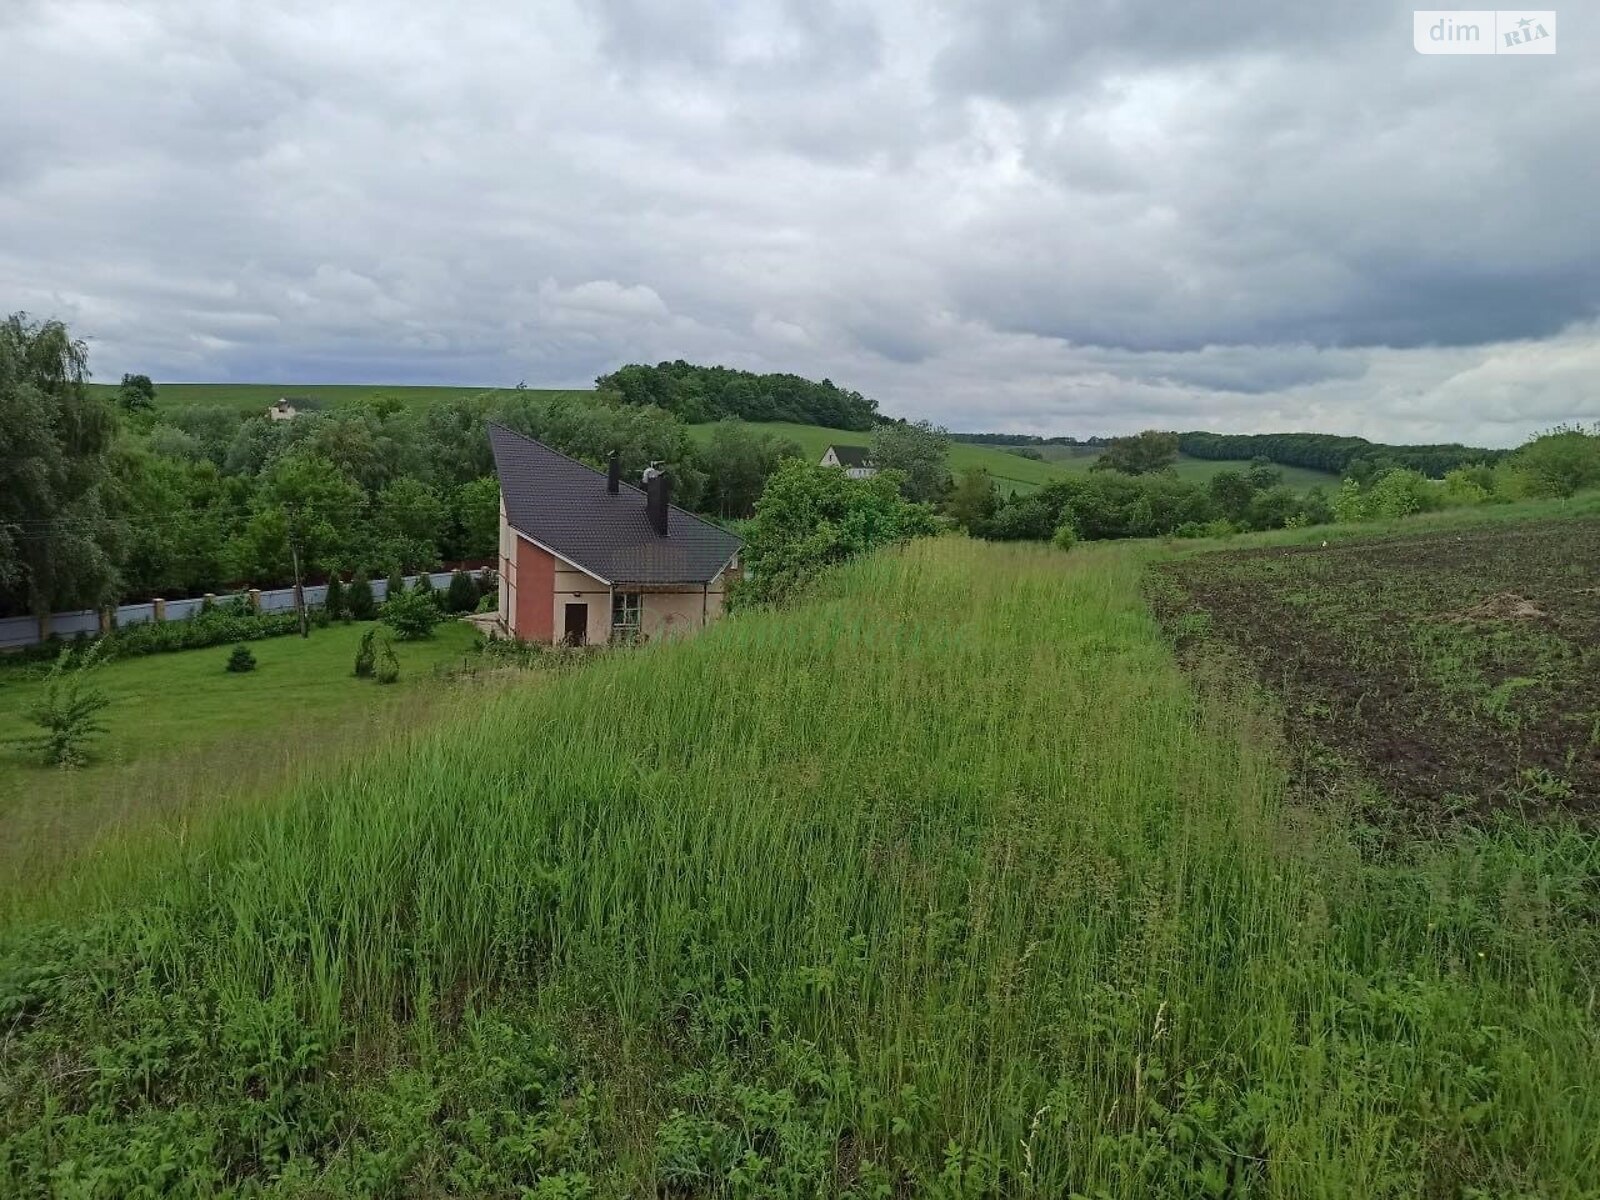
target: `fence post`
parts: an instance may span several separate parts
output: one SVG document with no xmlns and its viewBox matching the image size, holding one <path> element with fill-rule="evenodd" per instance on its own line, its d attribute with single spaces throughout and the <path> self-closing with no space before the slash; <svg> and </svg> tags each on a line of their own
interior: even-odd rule
<svg viewBox="0 0 1600 1200">
<path fill-rule="evenodd" d="M 38 617 L 39 637 L 41 643 L 48 641 L 51 635 L 52 615 L 47 612 L 42 614 Z"/>
<path fill-rule="evenodd" d="M 206 611 L 214 607 L 216 598 L 214 593 L 203 593 L 201 611 Z"/>
<path fill-rule="evenodd" d="M 259 613 L 261 610 L 261 593 L 259 588 L 250 588 L 248 594 L 249 604 L 252 611 Z"/>
<path fill-rule="evenodd" d="M 107 607 L 101 607 L 98 612 L 99 633 L 103 636 L 112 632 L 115 626 L 114 610 Z"/>
<path fill-rule="evenodd" d="M 166 621 L 166 604 L 165 599 L 160 597 L 152 599 L 152 618 L 153 622 L 160 623 Z"/>
</svg>

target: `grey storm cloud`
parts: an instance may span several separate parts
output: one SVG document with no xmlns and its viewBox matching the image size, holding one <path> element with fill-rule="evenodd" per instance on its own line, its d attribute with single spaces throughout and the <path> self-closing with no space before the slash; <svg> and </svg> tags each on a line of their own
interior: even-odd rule
<svg viewBox="0 0 1600 1200">
<path fill-rule="evenodd" d="M 1423 57 L 1411 49 L 1410 12 L 1371 0 L 1350 3 L 983 0 L 610 0 L 518 6 L 475 0 L 440 6 L 300 0 L 13 0 L 0 8 L 7 104 L 0 106 L 0 295 L 6 307 L 65 318 L 86 338 L 101 377 L 136 369 L 163 379 L 581 384 L 623 362 L 679 357 L 830 377 L 878 397 L 887 411 L 965 428 L 1085 434 L 1147 427 L 1312 428 L 1393 438 L 1511 443 L 1557 421 L 1600 419 L 1600 220 L 1592 201 L 1600 62 L 1573 10 L 1555 57 Z"/>
</svg>

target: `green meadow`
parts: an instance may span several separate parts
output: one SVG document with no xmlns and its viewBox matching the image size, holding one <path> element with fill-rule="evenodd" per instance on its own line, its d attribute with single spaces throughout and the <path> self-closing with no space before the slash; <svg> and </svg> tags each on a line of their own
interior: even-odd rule
<svg viewBox="0 0 1600 1200">
<path fill-rule="evenodd" d="M 1029 491 L 1062 477 L 1062 472 L 1052 464 L 1024 458 L 991 448 L 952 442 L 947 463 L 954 474 L 976 466 L 987 470 L 1003 491 Z M 817 462 L 830 444 L 869 446 L 871 439 L 871 432 L 842 430 L 785 422 L 750 422 L 752 428 L 790 439 L 798 444 L 808 458 Z M 709 439 L 715 426 L 706 424 L 690 426 L 691 435 L 704 440 Z"/>
<path fill-rule="evenodd" d="M 1061 478 L 1089 472 L 1099 453 L 1058 446 L 1037 447 L 1046 456 L 1044 460 L 1029 458 L 998 447 L 952 441 L 947 463 L 954 474 L 977 467 L 988 472 L 1003 492 L 1027 493 Z M 871 432 L 842 430 L 784 422 L 752 422 L 752 427 L 794 440 L 810 458 L 819 459 L 829 444 L 870 445 Z M 1203 480 L 1223 470 L 1246 470 L 1251 465 L 1245 461 L 1205 460 L 1180 455 L 1173 469 L 1179 477 L 1190 481 Z M 1299 489 L 1319 485 L 1336 488 L 1340 479 L 1333 474 L 1294 467 L 1278 467 L 1286 483 Z M 713 425 L 690 426 L 692 435 L 708 441 Z"/>
<path fill-rule="evenodd" d="M 1308 804 L 1288 794 L 1284 720 L 1223 662 L 1186 675 L 1143 599 L 1155 545 L 1000 546 L 946 537 L 847 564 L 791 611 L 737 614 L 695 639 L 603 655 L 579 669 L 451 695 L 429 722 L 371 730 L 369 745 L 190 824 L 182 838 L 130 831 L 121 856 L 86 858 L 0 936 L 0 1192 L 8 1195 L 1238 1197 L 1581 1196 L 1600 1190 L 1600 1019 L 1594 1004 L 1600 946 L 1593 835 L 1560 820 L 1506 820 L 1397 846 L 1331 802 Z"/>
<path fill-rule="evenodd" d="M 96 671 L 96 683 L 112 701 L 99 717 L 107 732 L 94 743 L 94 762 L 77 771 L 38 767 L 17 743 L 37 731 L 25 714 L 41 695 L 48 664 L 0 662 L 0 887 L 39 878 L 106 829 L 155 815 L 162 819 L 204 813 L 216 790 L 233 787 L 254 772 L 276 773 L 283 765 L 308 761 L 335 743 L 367 740 L 371 729 L 418 705 L 417 694 L 437 685 L 440 670 L 460 663 L 474 642 L 474 630 L 463 622 L 442 623 L 428 640 L 395 644 L 401 674 L 397 685 L 386 689 L 352 675 L 358 640 L 371 623 L 355 622 L 313 629 L 311 638 L 277 637 L 248 643 L 259 664 L 253 672 L 232 675 L 223 669 L 231 646 L 148 655 L 110 661 Z"/>
<path fill-rule="evenodd" d="M 1087 472 L 1099 456 L 1099 451 L 1091 447 L 1045 445 L 1028 448 L 1042 454 L 1047 462 L 1073 473 Z M 1172 469 L 1179 477 L 1190 481 L 1206 479 L 1222 470 L 1247 470 L 1251 464 L 1246 460 L 1210 460 L 1180 454 Z M 1273 464 L 1282 475 L 1284 482 L 1295 488 L 1307 488 L 1320 485 L 1332 489 L 1338 486 L 1340 478 L 1337 474 L 1299 467 Z"/>
</svg>

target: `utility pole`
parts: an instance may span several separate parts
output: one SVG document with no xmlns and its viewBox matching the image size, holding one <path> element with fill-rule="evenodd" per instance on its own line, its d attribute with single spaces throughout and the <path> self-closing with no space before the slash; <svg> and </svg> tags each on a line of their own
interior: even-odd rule
<svg viewBox="0 0 1600 1200">
<path fill-rule="evenodd" d="M 309 638 L 309 624 L 301 575 L 296 520 L 296 511 L 293 506 L 285 506 L 287 521 L 287 538 L 291 557 L 294 581 L 294 600 L 297 612 L 300 636 L 304 638 Z"/>
</svg>

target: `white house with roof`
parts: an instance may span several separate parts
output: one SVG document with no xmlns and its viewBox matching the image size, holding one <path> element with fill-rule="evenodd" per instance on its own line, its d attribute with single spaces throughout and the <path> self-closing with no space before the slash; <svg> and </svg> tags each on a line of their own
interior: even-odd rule
<svg viewBox="0 0 1600 1200">
<path fill-rule="evenodd" d="M 852 445 L 830 444 L 826 449 L 820 461 L 820 466 L 842 468 L 848 477 L 854 479 L 869 479 L 877 473 L 877 468 L 871 464 L 869 447 Z"/>
</svg>

